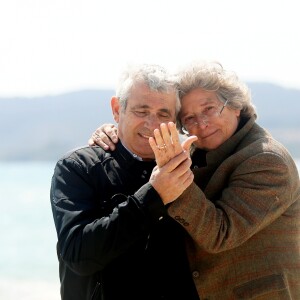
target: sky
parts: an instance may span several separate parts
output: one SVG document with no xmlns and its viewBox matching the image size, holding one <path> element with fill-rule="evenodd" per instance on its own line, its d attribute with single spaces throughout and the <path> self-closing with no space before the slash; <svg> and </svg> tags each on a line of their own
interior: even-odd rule
<svg viewBox="0 0 300 300">
<path fill-rule="evenodd" d="M 57 94 L 84 89 L 114 88 L 121 70 L 129 63 L 153 63 L 160 64 L 173 71 L 184 65 L 196 60 L 217 60 L 227 69 L 235 71 L 240 78 L 246 81 L 264 81 L 290 88 L 300 89 L 300 36 L 299 32 L 300 20 L 296 0 L 264 0 L 153 0 L 149 1 L 135 0 L 0 0 L 0 97 L 26 96 L 27 97 Z"/>
</svg>

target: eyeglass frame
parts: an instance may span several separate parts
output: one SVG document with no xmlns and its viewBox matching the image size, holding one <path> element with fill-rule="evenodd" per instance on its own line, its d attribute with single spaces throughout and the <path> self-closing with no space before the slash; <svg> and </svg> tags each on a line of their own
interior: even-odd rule
<svg viewBox="0 0 300 300">
<path fill-rule="evenodd" d="M 223 112 L 224 108 L 226 107 L 229 100 L 227 98 L 217 115 L 218 116 L 220 117 L 222 112 Z M 186 134 L 189 134 L 188 130 L 183 126 L 182 125 L 181 130 L 182 132 Z M 206 122 L 212 117 L 207 117 L 206 115 L 206 120 L 205 122 L 202 118 L 201 122 L 203 122 L 206 126 L 207 124 Z M 199 125 L 200 122 L 197 121 L 193 123 L 192 126 L 192 127 L 198 125 Z"/>
</svg>

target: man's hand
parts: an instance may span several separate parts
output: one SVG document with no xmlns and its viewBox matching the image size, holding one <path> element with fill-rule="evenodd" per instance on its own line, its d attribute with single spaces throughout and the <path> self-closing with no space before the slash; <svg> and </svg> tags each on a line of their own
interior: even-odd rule
<svg viewBox="0 0 300 300">
<path fill-rule="evenodd" d="M 193 182 L 194 176 L 191 170 L 190 171 L 191 161 L 188 152 L 185 151 L 176 156 L 163 166 L 161 167 L 156 166 L 153 170 L 149 181 L 154 188 L 160 196 L 165 205 L 172 202 L 181 195 L 184 190 Z"/>
</svg>

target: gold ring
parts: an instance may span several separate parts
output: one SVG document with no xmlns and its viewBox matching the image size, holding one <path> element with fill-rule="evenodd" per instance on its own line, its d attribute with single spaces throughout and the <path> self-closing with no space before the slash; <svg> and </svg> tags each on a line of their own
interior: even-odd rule
<svg viewBox="0 0 300 300">
<path fill-rule="evenodd" d="M 159 150 L 166 149 L 166 145 L 164 143 L 163 145 L 159 146 L 161 145 L 157 145 L 157 147 Z"/>
<path fill-rule="evenodd" d="M 97 140 L 101 138 L 99 134 L 97 133 L 92 134 L 94 135 L 94 139 Z"/>
</svg>

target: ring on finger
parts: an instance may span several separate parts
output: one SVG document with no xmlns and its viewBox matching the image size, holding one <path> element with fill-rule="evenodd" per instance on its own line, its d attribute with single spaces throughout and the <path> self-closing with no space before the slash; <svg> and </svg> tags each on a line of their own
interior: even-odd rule
<svg viewBox="0 0 300 300">
<path fill-rule="evenodd" d="M 160 150 L 164 149 L 165 150 L 166 149 L 166 145 L 164 144 L 162 145 L 157 145 L 157 148 Z"/>
<path fill-rule="evenodd" d="M 97 133 L 92 134 L 94 135 L 94 139 L 97 140 L 101 138 L 99 134 Z"/>
</svg>

